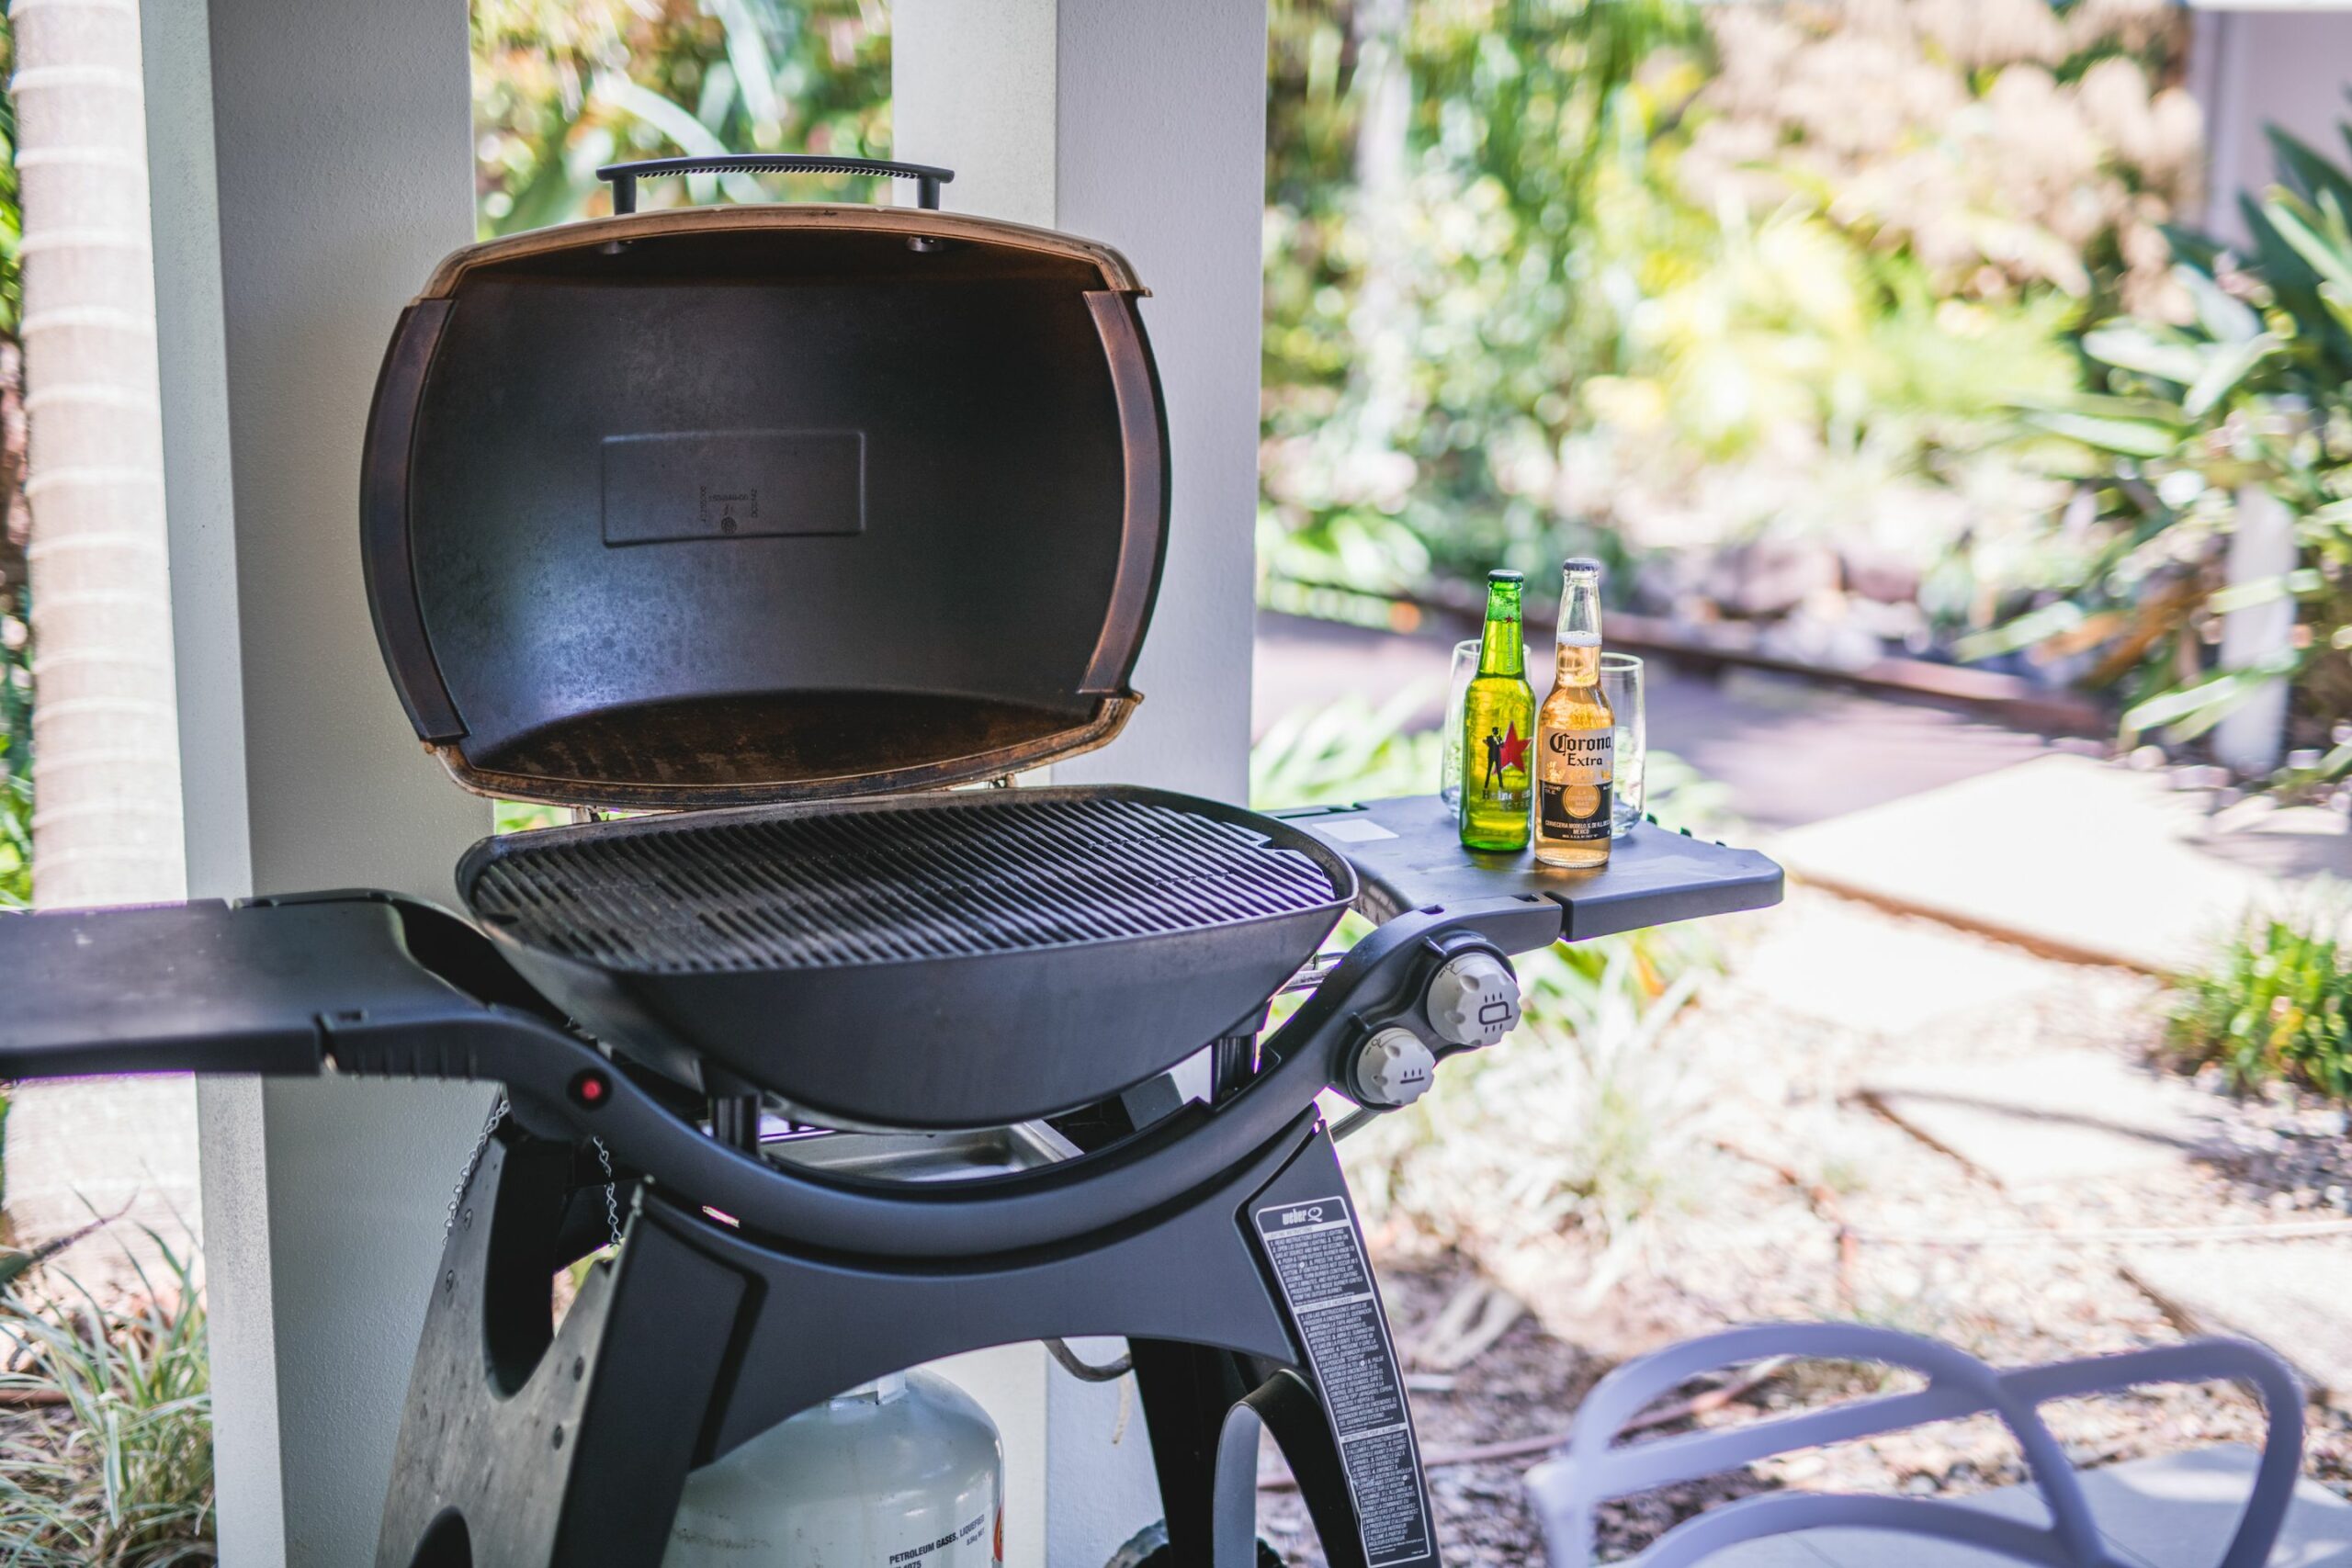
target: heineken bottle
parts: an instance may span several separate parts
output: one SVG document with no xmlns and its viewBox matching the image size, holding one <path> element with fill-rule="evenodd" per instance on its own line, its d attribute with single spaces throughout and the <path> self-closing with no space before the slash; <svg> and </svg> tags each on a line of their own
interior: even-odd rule
<svg viewBox="0 0 2352 1568">
<path fill-rule="evenodd" d="M 1521 612 L 1522 577 L 1518 571 L 1498 570 L 1488 574 L 1488 593 L 1477 673 L 1468 686 L 1464 707 L 1463 779 L 1459 819 L 1460 841 L 1473 850 L 1516 852 L 1528 847 L 1533 782 L 1531 753 L 1536 717 L 1535 697 L 1525 675 Z"/>
</svg>

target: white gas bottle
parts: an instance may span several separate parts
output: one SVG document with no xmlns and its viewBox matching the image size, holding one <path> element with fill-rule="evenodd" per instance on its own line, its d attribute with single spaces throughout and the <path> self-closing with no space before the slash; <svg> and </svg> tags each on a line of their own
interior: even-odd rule
<svg viewBox="0 0 2352 1568">
<path fill-rule="evenodd" d="M 994 1568 L 1001 1562 L 1002 1457 L 998 1430 L 982 1407 L 946 1378 L 919 1370 L 865 1384 L 792 1417 L 688 1476 L 662 1568 Z"/>
</svg>

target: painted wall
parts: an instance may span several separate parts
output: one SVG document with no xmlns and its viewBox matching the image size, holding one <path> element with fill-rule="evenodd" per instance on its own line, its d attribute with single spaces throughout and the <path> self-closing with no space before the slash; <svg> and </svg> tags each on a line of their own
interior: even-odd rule
<svg viewBox="0 0 2352 1568">
<path fill-rule="evenodd" d="M 2205 112 L 2209 153 L 2207 227 L 2219 234 L 2243 236 L 2236 212 L 2239 192 L 2261 192 L 2273 179 L 2271 152 L 2263 127 L 2273 122 L 2340 162 L 2352 157 L 2335 126 L 2352 117 L 2346 88 L 2352 85 L 2352 9 L 2315 8 L 2204 10 L 2195 17 L 2189 86 Z"/>
<path fill-rule="evenodd" d="M 357 547 L 358 457 L 377 367 L 397 313 L 445 253 L 470 241 L 472 168 L 466 0 L 144 0 L 143 11 L 190 886 L 197 897 L 354 886 L 380 886 L 450 901 L 456 856 L 490 827 L 487 805 L 459 793 L 417 744 L 381 668 L 364 599 Z M 485 1112 L 490 1091 L 474 1087 L 209 1080 L 198 1090 L 224 1561 L 245 1568 L 287 1563 L 331 1568 L 371 1561 L 406 1382 L 441 1239 L 441 1210 Z"/>
<path fill-rule="evenodd" d="M 1147 700 L 1117 743 L 1055 769 L 1057 782 L 1140 781 L 1238 801 L 1246 789 L 1254 565 L 1266 32 L 1264 1 L 1014 0 L 979 7 L 956 0 L 901 0 L 894 8 L 894 129 L 900 155 L 956 169 L 944 207 L 1062 229 L 1112 243 L 1126 254 L 1151 292 L 1143 308 L 1169 409 L 1173 480 L 1170 541 L 1152 627 L 1134 679 Z"/>
</svg>

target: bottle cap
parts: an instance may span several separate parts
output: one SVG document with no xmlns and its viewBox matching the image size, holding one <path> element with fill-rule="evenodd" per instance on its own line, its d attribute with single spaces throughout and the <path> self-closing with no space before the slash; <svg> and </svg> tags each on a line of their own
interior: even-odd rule
<svg viewBox="0 0 2352 1568">
<path fill-rule="evenodd" d="M 1602 565 L 1598 559 L 1590 558 L 1573 558 L 1565 561 L 1563 570 L 1566 573 L 1599 576 L 1602 570 Z"/>
<path fill-rule="evenodd" d="M 1514 570 L 1498 569 L 1488 571 L 1487 580 L 1490 583 L 1495 582 L 1520 583 L 1524 581 L 1523 573 Z"/>
</svg>

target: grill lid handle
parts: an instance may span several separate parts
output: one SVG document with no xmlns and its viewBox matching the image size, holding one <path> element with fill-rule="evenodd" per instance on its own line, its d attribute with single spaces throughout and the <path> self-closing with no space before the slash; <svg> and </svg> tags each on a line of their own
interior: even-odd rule
<svg viewBox="0 0 2352 1568">
<path fill-rule="evenodd" d="M 814 173 L 888 175 L 916 180 L 920 208 L 936 210 L 939 207 L 939 186 L 955 179 L 954 171 L 942 167 L 869 158 L 786 154 L 723 154 L 642 160 L 599 166 L 597 177 L 611 183 L 615 215 L 636 211 L 636 180 L 647 175 L 705 173 Z"/>
</svg>

